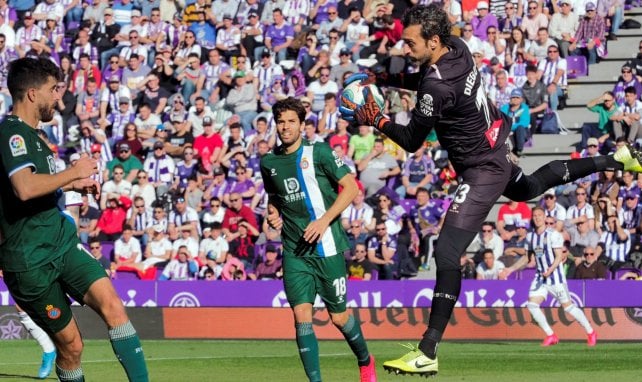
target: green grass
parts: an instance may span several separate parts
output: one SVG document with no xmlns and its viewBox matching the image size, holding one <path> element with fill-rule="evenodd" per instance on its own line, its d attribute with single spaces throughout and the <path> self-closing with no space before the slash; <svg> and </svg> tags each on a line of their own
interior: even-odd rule
<svg viewBox="0 0 642 382">
<path fill-rule="evenodd" d="M 516 382 L 547 381 L 574 382 L 589 381 L 612 382 L 641 380 L 642 343 L 599 343 L 596 348 L 589 349 L 582 343 L 563 342 L 551 348 L 542 348 L 534 342 L 463 343 L 445 342 L 440 347 L 440 366 L 439 381 L 507 381 Z M 294 341 L 193 341 L 149 340 L 143 342 L 152 381 L 200 382 L 205 381 L 229 382 L 252 381 L 306 381 L 297 353 Z M 40 357 L 39 348 L 33 340 L 0 341 L 0 381 L 29 381 L 38 369 Z M 83 366 L 87 381 L 126 381 L 124 373 L 115 359 L 108 341 L 90 340 L 85 343 Z M 323 341 L 320 345 L 322 374 L 325 382 L 359 381 L 355 360 L 347 345 L 341 341 Z M 382 361 L 400 356 L 405 349 L 390 341 L 369 341 L 370 350 L 377 357 L 379 381 L 420 381 L 424 378 L 390 375 L 381 368 Z"/>
</svg>

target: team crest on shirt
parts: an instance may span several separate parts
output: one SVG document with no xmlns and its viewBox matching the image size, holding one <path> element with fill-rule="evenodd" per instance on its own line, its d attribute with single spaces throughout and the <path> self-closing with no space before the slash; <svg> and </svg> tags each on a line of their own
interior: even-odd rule
<svg viewBox="0 0 642 382">
<path fill-rule="evenodd" d="M 12 136 L 11 135 L 9 142 L 10 147 L 12 155 L 12 156 L 16 157 L 18 156 L 27 154 L 27 150 L 25 141 L 23 137 L 20 135 L 16 134 Z"/>
<path fill-rule="evenodd" d="M 301 169 L 305 170 L 306 169 L 309 167 L 309 163 L 307 159 L 308 158 L 302 158 L 300 165 Z"/>
<path fill-rule="evenodd" d="M 47 317 L 50 319 L 55 320 L 59 319 L 61 316 L 61 312 L 59 308 L 55 307 L 52 305 L 47 305 L 46 308 L 47 313 Z"/>
<path fill-rule="evenodd" d="M 433 110 L 433 99 L 431 95 L 429 94 L 424 94 L 422 98 L 419 103 L 420 110 L 424 115 L 428 116 L 432 116 Z"/>
</svg>

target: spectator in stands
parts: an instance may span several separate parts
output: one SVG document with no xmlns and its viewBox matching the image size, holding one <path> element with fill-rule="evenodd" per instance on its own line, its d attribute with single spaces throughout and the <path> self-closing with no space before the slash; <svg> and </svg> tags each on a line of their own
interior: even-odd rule
<svg viewBox="0 0 642 382">
<path fill-rule="evenodd" d="M 549 37 L 548 29 L 542 26 L 537 32 L 537 38 L 531 42 L 528 48 L 527 53 L 525 57 L 526 60 L 534 62 L 539 62 L 546 59 L 547 57 L 548 48 L 553 46 L 558 47 L 554 40 Z"/>
<path fill-rule="evenodd" d="M 101 242 L 97 238 L 93 238 L 89 240 L 89 247 L 91 255 L 99 262 L 108 275 L 112 274 L 111 273 L 111 262 L 108 257 L 103 255 Z"/>
<path fill-rule="evenodd" d="M 103 210 L 95 228 L 96 229 L 89 234 L 90 237 L 96 237 L 101 241 L 112 241 L 117 239 L 123 231 L 123 226 L 126 220 L 126 215 L 132 203 L 128 197 L 122 195 L 120 196 L 112 195 L 107 197 L 108 199 L 106 209 Z"/>
<path fill-rule="evenodd" d="M 569 47 L 569 52 L 585 56 L 589 64 L 596 64 L 598 59 L 606 56 L 605 37 L 606 25 L 604 19 L 596 13 L 596 5 L 592 1 L 588 1 L 585 6 L 586 14 L 580 20 L 578 28 L 574 37 L 575 39 Z"/>
<path fill-rule="evenodd" d="M 569 54 L 569 47 L 572 43 L 575 35 L 579 26 L 579 20 L 577 15 L 572 11 L 573 1 L 569 0 L 561 0 L 560 5 L 560 12 L 554 13 L 550 20 L 549 29 L 549 34 L 556 42 L 559 48 L 561 57 L 566 58 Z"/>
<path fill-rule="evenodd" d="M 349 142 L 348 156 L 352 158 L 355 162 L 357 164 L 367 155 L 372 151 L 374 145 L 375 137 L 370 127 L 368 126 L 362 125 L 358 127 L 358 133 L 350 137 Z"/>
<path fill-rule="evenodd" d="M 360 58 L 360 53 L 363 48 L 369 45 L 369 28 L 366 20 L 362 17 L 360 8 L 353 6 L 349 11 L 349 15 L 345 17 L 342 25 L 338 28 L 340 32 L 345 33 L 345 44 L 350 53 L 351 60 L 354 62 Z M 333 78 L 333 81 L 340 82 L 342 78 Z"/>
<path fill-rule="evenodd" d="M 107 170 L 112 174 L 117 165 L 121 166 L 124 172 L 124 180 L 131 183 L 135 180 L 139 170 L 143 170 L 143 165 L 138 158 L 132 155 L 132 150 L 128 143 L 123 142 L 118 145 L 118 156 L 114 157 L 114 159 L 107 164 Z"/>
<path fill-rule="evenodd" d="M 223 266 L 221 274 L 221 280 L 229 281 L 232 280 L 246 280 L 247 276 L 246 269 L 245 271 L 244 263 L 230 253 L 228 253 L 227 258 Z"/>
<path fill-rule="evenodd" d="M 486 248 L 492 250 L 496 260 L 503 255 L 504 247 L 504 243 L 502 239 L 495 231 L 495 225 L 492 221 L 487 221 L 482 224 L 482 230 L 475 238 L 469 247 L 469 251 L 473 253 L 475 262 L 477 264 L 483 261 L 483 252 Z"/>
<path fill-rule="evenodd" d="M 196 238 L 191 235 L 191 227 L 188 225 L 184 225 L 177 228 L 180 232 L 180 236 L 173 240 L 172 245 L 172 258 L 175 258 L 182 247 L 184 247 L 189 256 L 189 260 L 195 260 L 198 258 L 199 250 L 199 242 Z M 170 222 L 171 225 L 171 219 Z"/>
<path fill-rule="evenodd" d="M 251 208 L 243 204 L 242 196 L 238 193 L 233 193 L 229 195 L 229 201 L 230 203 L 229 208 L 226 209 L 222 224 L 223 232 L 229 243 L 239 235 L 238 224 L 243 221 L 252 226 L 253 229 L 248 229 L 249 233 L 253 235 L 258 235 L 258 227 L 255 216 Z"/>
<path fill-rule="evenodd" d="M 162 141 L 156 141 L 153 146 L 153 155 L 149 156 L 145 162 L 144 168 L 148 175 L 148 179 L 153 185 L 156 190 L 157 197 L 162 197 L 169 189 L 172 183 L 175 171 L 175 166 L 174 161 L 170 156 L 166 154 L 164 149 L 165 145 Z"/>
<path fill-rule="evenodd" d="M 590 229 L 588 222 L 588 218 L 583 214 L 574 225 L 570 224 L 565 226 L 565 232 L 564 230 L 565 239 L 568 239 L 570 243 L 569 248 L 570 252 L 577 258 L 582 257 L 583 251 L 587 247 L 595 248 L 598 244 L 600 236 L 594 229 Z"/>
<path fill-rule="evenodd" d="M 265 259 L 258 264 L 253 274 L 250 274 L 250 278 L 260 280 L 274 280 L 281 279 L 283 275 L 282 267 L 282 263 L 280 259 L 278 259 L 278 253 L 276 248 L 272 245 L 267 245 L 265 252 Z"/>
<path fill-rule="evenodd" d="M 133 203 L 132 207 L 128 212 L 127 223 L 132 229 L 133 235 L 140 243 L 144 247 L 146 246 L 149 238 L 147 232 L 153 227 L 153 211 L 146 207 L 144 199 L 140 196 L 133 197 Z"/>
<path fill-rule="evenodd" d="M 138 95 L 138 87 L 144 80 L 151 70 L 149 66 L 143 64 L 141 56 L 135 54 L 131 54 L 127 62 L 128 64 L 123 71 L 121 82 L 127 86 L 130 91 L 132 99 L 136 99 Z"/>
<path fill-rule="evenodd" d="M 622 106 L 626 103 L 626 99 L 625 92 L 628 87 L 634 87 L 636 98 L 639 98 L 642 94 L 642 84 L 634 74 L 632 65 L 629 61 L 622 66 L 621 71 L 621 75 L 613 89 L 613 93 L 615 97 L 615 101 L 618 107 Z"/>
<path fill-rule="evenodd" d="M 322 112 L 325 106 L 325 96 L 329 93 L 337 94 L 339 89 L 337 83 L 331 80 L 330 79 L 330 67 L 322 67 L 320 71 L 319 79 L 309 84 L 307 97 L 312 100 L 312 111 L 316 113 Z"/>
<path fill-rule="evenodd" d="M 278 8 L 273 10 L 273 16 L 274 22 L 266 29 L 264 42 L 267 49 L 275 53 L 275 58 L 277 63 L 286 59 L 287 55 L 287 49 L 292 43 L 295 31 L 292 24 L 286 23 L 282 10 Z"/>
<path fill-rule="evenodd" d="M 366 281 L 372 279 L 372 272 L 374 268 L 373 264 L 368 260 L 367 255 L 367 249 L 365 243 L 360 243 L 355 245 L 353 250 L 354 254 L 350 260 L 347 266 L 347 272 L 349 280 L 362 280 Z"/>
<path fill-rule="evenodd" d="M 528 106 L 524 101 L 522 90 L 519 88 L 515 88 L 511 91 L 509 103 L 501 106 L 500 111 L 509 117 L 512 122 L 511 127 L 513 146 L 514 144 L 512 153 L 521 158 L 524 146 L 524 145 L 528 139 L 530 127 L 530 110 Z"/>
<path fill-rule="evenodd" d="M 342 227 L 347 230 L 350 229 L 352 222 L 359 220 L 362 224 L 366 231 L 374 231 L 374 226 L 375 222 L 373 218 L 373 208 L 364 202 L 365 197 L 364 196 L 363 186 L 359 183 L 359 192 L 348 208 L 341 213 Z"/>
<path fill-rule="evenodd" d="M 347 230 L 348 235 L 348 239 L 350 243 L 350 248 L 354 248 L 358 244 L 365 244 L 368 238 L 368 234 L 363 225 L 363 222 L 359 219 L 351 221 Z"/>
<path fill-rule="evenodd" d="M 168 231 L 170 239 L 174 240 L 178 237 L 178 233 L 183 230 L 190 230 L 190 235 L 194 238 L 198 238 L 200 231 L 200 224 L 197 212 L 191 207 L 187 206 L 186 200 L 183 196 L 179 196 L 174 199 L 174 209 L 170 212 L 168 220 Z M 196 251 L 193 255 L 196 256 Z"/>
<path fill-rule="evenodd" d="M 122 196 L 130 196 L 132 186 L 130 182 L 124 178 L 125 171 L 123 165 L 117 163 L 113 168 L 113 178 L 103 184 L 101 192 L 101 201 L 100 206 L 103 211 L 107 206 L 107 201 L 110 199 L 117 199 Z"/>
<path fill-rule="evenodd" d="M 78 232 L 80 240 L 83 244 L 87 244 L 89 240 L 90 235 L 96 228 L 97 223 L 100 216 L 100 211 L 94 207 L 89 204 L 89 198 L 86 194 L 82 196 L 82 203 L 79 210 L 78 227 Z"/>
<path fill-rule="evenodd" d="M 511 92 L 515 89 L 514 85 L 508 82 L 508 74 L 505 70 L 501 70 L 495 74 L 495 78 L 489 92 L 488 96 L 491 101 L 497 108 L 501 108 L 509 103 L 511 96 Z M 498 57 L 493 57 L 491 60 L 491 65 L 498 61 Z"/>
<path fill-rule="evenodd" d="M 359 178 L 365 189 L 366 198 L 372 195 L 382 188 L 386 186 L 386 182 L 400 173 L 400 169 L 396 161 L 387 153 L 384 150 L 383 140 L 378 138 L 375 141 L 371 152 L 360 160 L 358 166 L 359 173 Z"/>
<path fill-rule="evenodd" d="M 439 199 L 431 199 L 428 189 L 419 186 L 416 192 L 416 204 L 410 209 L 409 216 L 409 232 L 416 247 L 418 247 L 420 260 L 425 269 L 428 265 L 434 249 L 435 241 L 438 237 L 446 213 L 447 207 L 443 200 Z"/>
<path fill-rule="evenodd" d="M 518 221 L 515 225 L 516 234 L 511 237 L 511 239 L 506 242 L 504 246 L 504 253 L 498 260 L 507 267 L 512 265 L 523 256 L 527 255 L 526 246 L 527 242 L 526 239 L 529 228 L 529 224 L 528 221 Z"/>
<path fill-rule="evenodd" d="M 539 31 L 543 28 L 547 30 L 548 26 L 549 20 L 545 14 L 541 10 L 541 5 L 536 1 L 532 0 L 528 2 L 526 16 L 522 19 L 521 26 L 525 33 L 528 39 L 532 41 L 539 40 Z"/>
<path fill-rule="evenodd" d="M 467 46 L 472 53 L 479 52 L 483 52 L 482 40 L 473 34 L 473 26 L 468 22 L 464 24 L 462 30 L 462 34 L 461 39 Z"/>
<path fill-rule="evenodd" d="M 529 221 L 531 218 L 531 210 L 525 202 L 520 202 L 509 200 L 500 207 L 497 216 L 497 231 L 502 239 L 502 240 L 507 241 L 515 234 L 516 223 L 523 221 Z M 491 238 L 489 236 L 484 238 Z"/>
<path fill-rule="evenodd" d="M 482 253 L 483 257 L 483 261 L 476 267 L 477 280 L 499 280 L 499 273 L 506 267 L 500 260 L 496 260 L 492 249 L 485 249 Z"/>
<path fill-rule="evenodd" d="M 254 269 L 255 264 L 257 259 L 257 255 L 255 250 L 254 237 L 258 237 L 259 233 L 257 229 L 246 221 L 242 219 L 237 223 L 237 232 L 233 232 L 234 236 L 233 238 L 225 236 L 229 243 L 229 252 L 242 261 L 246 269 Z"/>
<path fill-rule="evenodd" d="M 631 247 L 631 238 L 628 230 L 622 228 L 617 215 L 609 215 L 607 218 L 608 229 L 603 232 L 600 238 L 598 246 L 596 248 L 596 255 L 601 261 L 603 260 L 611 271 L 615 271 L 625 265 L 629 258 L 629 254 Z"/>
<path fill-rule="evenodd" d="M 523 84 L 522 90 L 524 101 L 529 108 L 530 116 L 530 134 L 531 136 L 535 134 L 537 129 L 537 120 L 546 110 L 548 106 L 548 99 L 546 85 L 538 78 L 537 67 L 529 64 L 526 68 L 526 73 L 527 81 Z"/>
<path fill-rule="evenodd" d="M 204 259 L 209 258 L 213 258 L 218 263 L 222 263 L 225 261 L 229 248 L 229 244 L 222 235 L 222 226 L 220 222 L 214 221 L 210 226 L 206 226 L 203 230 L 203 237 L 199 246 L 198 258 L 200 263 L 204 263 Z"/>
<path fill-rule="evenodd" d="M 620 189 L 619 189 L 617 201 L 616 205 L 619 212 L 622 209 L 626 196 L 630 194 L 635 194 L 639 195 L 641 191 L 637 181 L 639 175 L 629 171 L 622 172 Z"/>
<path fill-rule="evenodd" d="M 257 101 L 258 94 L 252 83 L 247 82 L 244 72 L 237 72 L 234 76 L 234 87 L 230 90 L 226 99 L 226 105 L 232 108 L 234 113 L 240 117 L 240 122 L 243 127 L 245 134 L 249 134 L 253 129 L 252 122 L 257 114 L 256 99 Z"/>
<path fill-rule="evenodd" d="M 168 220 L 166 212 L 163 203 L 158 201 L 153 204 L 153 218 L 152 222 L 154 226 L 158 225 L 163 228 L 163 232 L 167 233 L 168 225 Z M 148 235 L 150 234 L 148 231 Z"/>
<path fill-rule="evenodd" d="M 538 67 L 538 78 L 547 86 L 547 90 L 549 97 L 549 105 L 552 110 L 556 110 L 559 108 L 560 100 L 564 95 L 564 91 L 567 86 L 567 63 L 566 59 L 560 57 L 559 52 L 559 48 L 556 46 L 549 46 L 547 52 L 547 58 L 539 62 Z"/>
<path fill-rule="evenodd" d="M 588 203 L 587 191 L 584 187 L 578 186 L 575 191 L 575 195 L 577 200 L 576 203 L 570 206 L 567 211 L 565 226 L 573 225 L 579 222 L 581 216 L 586 216 L 589 228 L 594 230 L 596 225 L 595 219 L 595 215 L 593 207 Z"/>
<path fill-rule="evenodd" d="M 398 276 L 397 273 L 398 264 L 396 264 L 396 257 L 397 241 L 396 237 L 388 234 L 385 222 L 380 221 L 376 223 L 375 230 L 375 235 L 370 238 L 367 243 L 368 252 L 367 255 L 368 259 L 379 272 L 379 279 L 384 280 L 391 280 Z"/>
<path fill-rule="evenodd" d="M 195 34 L 192 30 L 187 30 L 184 34 L 183 40 L 175 49 L 173 56 L 174 64 L 179 67 L 186 67 L 186 65 L 190 59 L 190 54 L 193 58 L 195 54 L 198 61 L 200 61 L 201 53 L 201 46 L 197 43 Z M 185 99 L 189 99 L 188 97 Z"/>
<path fill-rule="evenodd" d="M 583 257 L 576 257 L 575 259 L 577 266 L 573 279 L 606 279 L 607 273 L 608 271 L 605 265 L 601 262 L 597 260 L 596 248 L 591 246 L 584 248 Z"/>
<path fill-rule="evenodd" d="M 191 24 L 188 30 L 194 33 L 195 39 L 195 46 L 196 44 L 201 47 L 201 52 L 199 55 L 199 60 L 208 50 L 215 49 L 217 38 L 218 38 L 215 27 L 209 14 L 205 12 L 196 12 L 197 20 Z M 237 39 L 240 40 L 240 33 Z M 232 16 L 227 15 L 229 19 Z M 223 26 L 221 25 L 221 30 Z M 231 25 L 231 18 L 230 23 Z"/>
<path fill-rule="evenodd" d="M 463 253 L 460 257 L 460 262 L 462 277 L 464 279 L 472 280 L 476 279 L 476 267 L 474 262 L 472 258 L 469 258 L 467 254 Z"/>
<path fill-rule="evenodd" d="M 125 224 L 122 229 L 122 236 L 114 242 L 114 270 L 130 270 L 135 267 L 135 264 L 142 262 L 142 252 L 140 242 L 133 235 L 133 230 L 131 226 Z"/>
<path fill-rule="evenodd" d="M 615 176 L 615 171 L 603 171 L 598 175 L 598 179 L 593 187 L 591 198 L 591 203 L 593 204 L 597 203 L 599 197 L 607 196 L 614 205 L 618 204 L 617 203 L 617 198 L 619 191 L 620 186 Z"/>
<path fill-rule="evenodd" d="M 396 191 L 402 199 L 408 197 L 410 198 L 415 197 L 420 188 L 424 188 L 430 191 L 433 187 L 432 182 L 434 177 L 435 165 L 431 157 L 425 154 L 425 147 L 421 146 L 413 155 L 413 156 L 404 162 L 401 181 L 402 179 L 402 185 L 396 189 Z"/>
<path fill-rule="evenodd" d="M 505 16 L 499 19 L 498 24 L 498 29 L 502 38 L 506 39 L 510 47 L 511 43 L 511 36 L 512 38 L 512 43 L 521 43 L 524 41 L 524 37 L 523 32 L 520 27 L 522 19 L 518 14 L 517 10 L 519 6 L 511 2 L 506 2 L 505 7 Z M 521 32 L 519 39 L 515 37 L 514 30 L 518 30 Z M 525 48 L 523 45 L 521 48 Z"/>
<path fill-rule="evenodd" d="M 598 114 L 598 123 L 585 123 L 581 129 L 582 137 L 578 151 L 584 148 L 586 148 L 588 139 L 592 137 L 597 138 L 600 143 L 609 147 L 610 145 L 607 141 L 613 134 L 612 117 L 617 111 L 617 107 L 615 101 L 615 97 L 613 92 L 607 91 L 599 97 L 592 100 L 587 104 L 587 108 L 591 111 Z"/>
<path fill-rule="evenodd" d="M 153 184 L 149 183 L 148 173 L 144 170 L 140 170 L 137 175 L 137 184 L 133 185 L 130 194 L 131 198 L 140 197 L 142 198 L 146 208 L 149 209 L 156 200 L 156 190 Z"/>
<path fill-rule="evenodd" d="M 179 280 L 184 281 L 193 279 L 198 270 L 198 266 L 197 263 L 189 258 L 189 254 L 185 246 L 181 246 L 178 251 L 177 257 L 171 260 L 164 269 L 161 276 L 158 279 L 162 281 L 169 280 Z"/>
<path fill-rule="evenodd" d="M 181 93 L 184 99 L 192 103 L 196 97 L 196 88 L 199 78 L 204 74 L 200 66 L 200 59 L 198 53 L 190 53 L 184 62 L 176 68 L 175 75 L 175 79 L 181 84 Z"/>
<path fill-rule="evenodd" d="M 555 229 L 562 232 L 564 228 L 564 222 L 566 218 L 566 209 L 562 205 L 557 202 L 557 198 L 556 194 L 555 189 L 552 188 L 547 190 L 544 194 L 542 198 L 543 203 L 542 207 L 546 216 L 553 216 L 556 220 L 556 225 Z"/>
<path fill-rule="evenodd" d="M 172 244 L 167 238 L 162 225 L 153 225 L 151 239 L 147 244 L 144 251 L 144 260 L 138 265 L 138 269 L 143 273 L 145 273 L 151 268 L 161 265 L 170 261 L 172 253 Z M 155 276 L 155 271 L 151 273 Z"/>
<path fill-rule="evenodd" d="M 625 90 L 625 100 L 623 104 L 619 106 L 618 111 L 610 118 L 613 122 L 613 128 L 615 137 L 625 137 L 630 144 L 634 143 L 638 138 L 642 137 L 642 131 L 640 131 L 640 118 L 642 114 L 642 103 L 638 99 L 636 88 L 633 86 L 628 86 Z M 628 71 L 630 76 L 632 76 L 630 67 Z"/>
<path fill-rule="evenodd" d="M 626 196 L 621 215 L 622 216 L 621 223 L 622 227 L 628 231 L 631 239 L 632 247 L 639 246 L 640 240 L 640 231 L 642 219 L 642 206 L 638 204 L 640 193 L 631 192 Z"/>
<path fill-rule="evenodd" d="M 214 122 L 212 118 L 206 116 L 203 120 L 203 134 L 195 137 L 193 151 L 199 158 L 202 165 L 206 170 L 210 170 L 214 166 L 216 166 L 220 163 L 221 151 L 223 147 L 223 140 L 213 126 Z M 204 106 L 204 100 L 200 97 L 196 102 L 196 107 Z"/>
<path fill-rule="evenodd" d="M 471 23 L 473 30 L 473 34 L 477 37 L 483 41 L 488 41 L 488 36 L 487 31 L 490 26 L 494 27 L 496 32 L 498 26 L 498 22 L 497 18 L 493 13 L 489 12 L 489 5 L 487 1 L 483 0 L 477 3 L 477 16 L 472 18 Z"/>
</svg>

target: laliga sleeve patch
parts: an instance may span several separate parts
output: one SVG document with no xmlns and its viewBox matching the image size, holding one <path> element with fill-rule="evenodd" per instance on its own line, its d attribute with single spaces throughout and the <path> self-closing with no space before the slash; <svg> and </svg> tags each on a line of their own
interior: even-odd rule
<svg viewBox="0 0 642 382">
<path fill-rule="evenodd" d="M 429 94 L 424 94 L 421 99 L 419 103 L 420 110 L 424 115 L 429 117 L 432 116 L 433 110 L 433 99 L 431 95 Z"/>
<path fill-rule="evenodd" d="M 21 135 L 15 134 L 9 139 L 9 143 L 12 155 L 13 156 L 15 157 L 27 154 L 27 150 L 25 141 L 23 137 Z"/>
</svg>

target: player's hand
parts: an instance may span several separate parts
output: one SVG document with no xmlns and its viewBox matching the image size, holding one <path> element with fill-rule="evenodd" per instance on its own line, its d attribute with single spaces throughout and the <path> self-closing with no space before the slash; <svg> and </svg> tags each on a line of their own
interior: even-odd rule
<svg viewBox="0 0 642 382">
<path fill-rule="evenodd" d="M 73 182 L 72 185 L 73 190 L 82 194 L 95 195 L 99 196 L 101 188 L 99 183 L 93 179 L 89 178 L 84 178 L 86 179 L 81 179 Z"/>
<path fill-rule="evenodd" d="M 82 179 L 87 178 L 97 173 L 98 173 L 98 162 L 91 158 L 87 157 L 83 157 L 78 160 L 72 168 L 76 171 L 77 176 Z"/>
<path fill-rule="evenodd" d="M 381 109 L 374 99 L 372 94 L 367 87 L 363 89 L 363 93 L 365 101 L 365 104 L 357 108 L 354 117 L 357 123 L 361 125 L 373 126 L 380 130 L 386 122 L 389 122 L 389 118 L 384 115 Z"/>
<path fill-rule="evenodd" d="M 304 231 L 303 238 L 306 242 L 311 243 L 311 244 L 320 241 L 323 235 L 328 228 L 328 224 L 322 219 L 321 219 L 310 222 Z"/>
<path fill-rule="evenodd" d="M 268 207 L 267 213 L 268 211 L 266 218 L 269 226 L 274 229 L 279 230 L 282 228 L 283 223 L 278 211 L 274 206 L 270 205 Z"/>
</svg>

